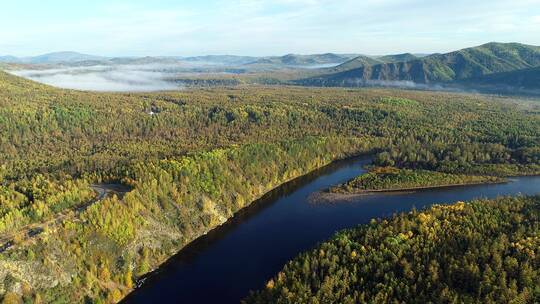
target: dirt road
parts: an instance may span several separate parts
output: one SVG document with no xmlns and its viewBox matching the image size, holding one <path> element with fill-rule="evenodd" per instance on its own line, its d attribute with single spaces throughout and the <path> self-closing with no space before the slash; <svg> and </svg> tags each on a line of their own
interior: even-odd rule
<svg viewBox="0 0 540 304">
<path fill-rule="evenodd" d="M 95 184 L 90 186 L 96 193 L 96 197 L 87 203 L 63 211 L 57 214 L 51 219 L 50 219 L 45 222 L 30 224 L 21 228 L 16 232 L 4 235 L 0 235 L 0 253 L 1 253 L 13 247 L 17 243 L 21 243 L 35 237 L 45 231 L 45 228 L 59 223 L 65 220 L 76 216 L 94 204 L 104 199 L 108 196 L 114 194 L 121 198 L 128 192 L 130 191 L 130 188 L 126 186 L 118 184 Z"/>
</svg>

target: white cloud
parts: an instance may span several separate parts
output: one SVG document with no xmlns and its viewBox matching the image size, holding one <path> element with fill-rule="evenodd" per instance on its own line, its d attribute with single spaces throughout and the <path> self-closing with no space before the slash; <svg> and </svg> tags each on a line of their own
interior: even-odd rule
<svg viewBox="0 0 540 304">
<path fill-rule="evenodd" d="M 199 5 L 182 1 L 175 5 L 163 6 L 144 4 L 140 1 L 105 4 L 93 13 L 78 17 L 53 18 L 43 13 L 38 20 L 25 19 L 24 14 L 17 18 L 0 12 L 0 26 L 14 30 L 0 32 L 0 48 L 0 54 L 10 50 L 35 54 L 55 50 L 72 50 L 107 55 L 188 55 L 216 53 L 228 53 L 252 55 L 282 54 L 291 52 L 308 53 L 334 51 L 378 54 L 409 51 L 414 52 L 445 51 L 490 41 L 516 41 L 533 44 L 540 44 L 540 29 L 538 25 L 540 13 L 540 0 L 442 1 L 422 0 L 233 0 L 211 0 Z"/>
</svg>

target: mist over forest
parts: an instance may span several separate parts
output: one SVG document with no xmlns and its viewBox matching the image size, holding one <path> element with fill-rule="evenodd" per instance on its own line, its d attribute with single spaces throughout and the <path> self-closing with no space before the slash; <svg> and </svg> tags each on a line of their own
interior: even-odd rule
<svg viewBox="0 0 540 304">
<path fill-rule="evenodd" d="M 133 304 L 162 303 L 207 304 L 318 304 L 419 303 L 522 304 L 540 303 L 540 0 L 427 1 L 423 0 L 188 0 L 184 1 L 116 0 L 73 1 L 3 0 L 0 13 L 0 136 L 0 304 Z"/>
<path fill-rule="evenodd" d="M 166 81 L 167 73 L 155 71 L 163 66 L 149 65 L 121 65 L 119 66 L 106 66 L 76 67 L 28 70 L 20 70 L 12 71 L 13 74 L 42 83 L 60 88 L 81 90 L 110 92 L 135 92 L 156 91 L 173 90 L 181 88 L 170 81 Z"/>
</svg>

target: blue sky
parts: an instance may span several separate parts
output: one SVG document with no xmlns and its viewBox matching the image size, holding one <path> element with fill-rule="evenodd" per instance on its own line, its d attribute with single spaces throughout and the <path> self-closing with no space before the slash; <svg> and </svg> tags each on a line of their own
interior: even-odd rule
<svg viewBox="0 0 540 304">
<path fill-rule="evenodd" d="M 455 0 L 451 1 L 425 0 L 204 0 L 193 1 L 151 0 L 120 1 L 116 0 L 69 1 L 64 0 L 20 0 L 16 1 L 2 1 L 0 13 L 0 55 L 28 56 L 55 51 L 69 50 L 99 55 L 115 56 L 128 55 L 180 55 L 184 56 L 209 54 L 264 55 L 279 55 L 289 53 L 317 53 L 328 52 L 378 54 L 408 52 L 427 53 L 448 51 L 492 41 L 517 42 L 540 45 L 540 0 Z"/>
</svg>

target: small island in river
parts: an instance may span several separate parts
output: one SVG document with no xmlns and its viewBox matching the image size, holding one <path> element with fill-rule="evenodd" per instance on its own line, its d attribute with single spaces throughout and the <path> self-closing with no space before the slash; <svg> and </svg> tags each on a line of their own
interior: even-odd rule
<svg viewBox="0 0 540 304">
<path fill-rule="evenodd" d="M 393 167 L 374 167 L 367 173 L 359 176 L 345 183 L 329 188 L 327 192 L 342 194 L 354 194 L 374 192 L 406 191 L 433 188 L 476 184 L 497 183 L 507 182 L 507 180 L 503 178 L 491 176 L 483 176 L 445 173 L 435 171 L 421 170 L 401 169 Z"/>
</svg>

